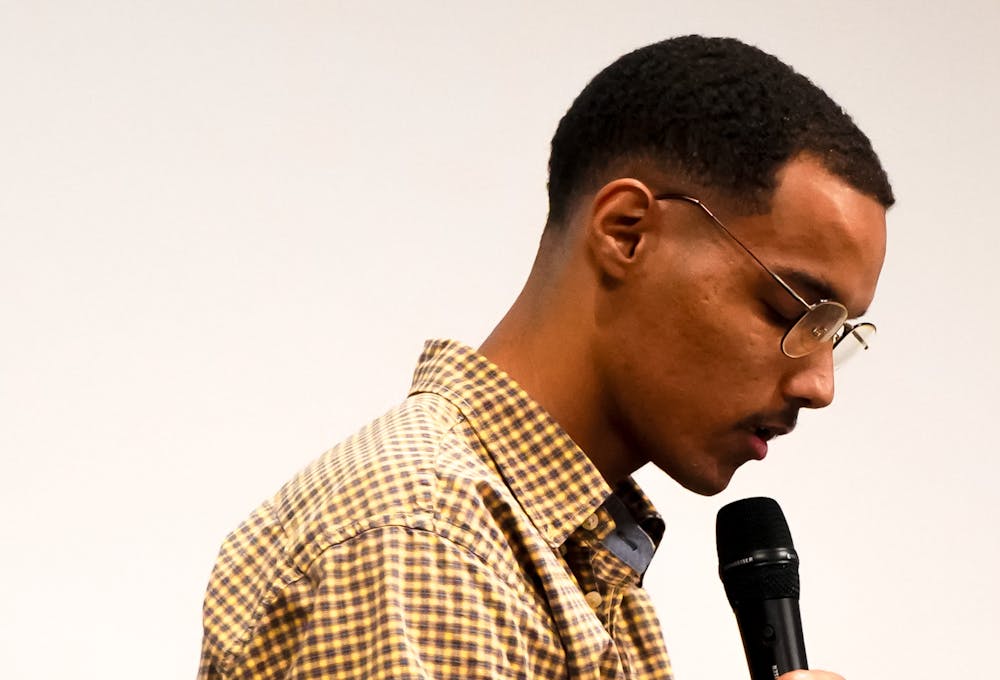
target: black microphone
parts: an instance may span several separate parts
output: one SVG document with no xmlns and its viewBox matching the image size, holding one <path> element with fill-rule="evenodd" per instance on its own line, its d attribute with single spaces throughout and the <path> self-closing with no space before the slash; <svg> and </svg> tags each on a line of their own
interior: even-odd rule
<svg viewBox="0 0 1000 680">
<path fill-rule="evenodd" d="M 720 577 L 737 619 L 752 680 L 772 680 L 791 670 L 808 669 L 799 608 L 799 562 L 787 523 L 778 503 L 771 498 L 759 497 L 740 500 L 726 505 L 718 511 L 716 533 Z"/>
</svg>

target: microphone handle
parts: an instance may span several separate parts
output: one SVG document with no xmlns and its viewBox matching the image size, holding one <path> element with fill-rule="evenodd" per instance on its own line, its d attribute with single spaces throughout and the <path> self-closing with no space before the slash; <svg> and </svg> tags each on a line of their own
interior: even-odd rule
<svg viewBox="0 0 1000 680">
<path fill-rule="evenodd" d="M 808 669 L 798 600 L 793 598 L 783 598 L 745 602 L 734 609 L 740 630 L 752 680 L 773 680 L 782 674 L 793 670 Z"/>
</svg>

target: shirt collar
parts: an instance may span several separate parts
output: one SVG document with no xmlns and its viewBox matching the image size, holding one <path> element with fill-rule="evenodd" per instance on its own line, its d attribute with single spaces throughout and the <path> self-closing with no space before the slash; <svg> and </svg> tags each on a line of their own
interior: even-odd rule
<svg viewBox="0 0 1000 680">
<path fill-rule="evenodd" d="M 552 547 L 557 547 L 603 504 L 612 491 L 593 463 L 551 416 L 539 405 L 509 376 L 483 356 L 461 343 L 447 340 L 427 341 L 415 372 L 410 394 L 429 392 L 441 395 L 461 411 L 488 452 L 507 485 L 530 520 Z M 658 514 L 634 482 L 629 478 L 616 490 L 640 524 L 651 522 L 663 526 Z M 654 533 L 654 541 L 658 543 L 660 536 Z"/>
</svg>

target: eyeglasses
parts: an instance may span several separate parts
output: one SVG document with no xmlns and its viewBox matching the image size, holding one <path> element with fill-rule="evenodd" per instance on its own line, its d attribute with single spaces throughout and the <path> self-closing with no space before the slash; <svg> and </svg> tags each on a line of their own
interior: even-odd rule
<svg viewBox="0 0 1000 680">
<path fill-rule="evenodd" d="M 780 347 L 783 353 L 790 358 L 804 357 L 822 348 L 828 342 L 832 341 L 834 365 L 838 366 L 861 351 L 869 350 L 869 343 L 877 330 L 874 324 L 866 322 L 855 325 L 847 322 L 848 311 L 843 304 L 825 299 L 811 305 L 777 274 L 771 270 L 745 245 L 698 199 L 680 194 L 663 194 L 655 196 L 655 200 L 674 200 L 686 202 L 697 206 L 774 280 L 806 310 L 792 325 L 783 336 Z"/>
</svg>

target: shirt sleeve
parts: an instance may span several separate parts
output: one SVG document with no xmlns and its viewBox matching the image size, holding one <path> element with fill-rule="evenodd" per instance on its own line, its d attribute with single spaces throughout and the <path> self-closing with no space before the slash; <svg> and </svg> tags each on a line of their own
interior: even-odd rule
<svg viewBox="0 0 1000 680">
<path fill-rule="evenodd" d="M 563 648 L 537 589 L 517 578 L 499 574 L 473 551 L 432 532 L 401 526 L 385 526 L 364 532 L 323 552 L 304 577 L 283 585 L 272 594 L 240 657 L 229 659 L 230 673 L 214 674 L 203 660 L 201 678 L 272 677 L 305 679 L 359 678 L 383 680 L 462 678 L 487 680 L 511 678 L 560 678 L 566 676 Z"/>
</svg>

